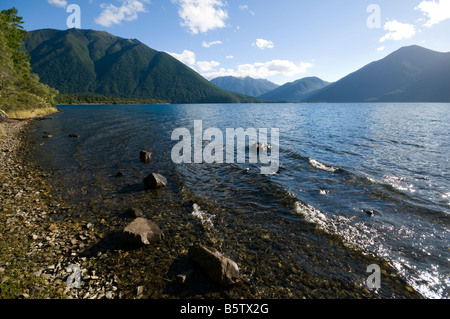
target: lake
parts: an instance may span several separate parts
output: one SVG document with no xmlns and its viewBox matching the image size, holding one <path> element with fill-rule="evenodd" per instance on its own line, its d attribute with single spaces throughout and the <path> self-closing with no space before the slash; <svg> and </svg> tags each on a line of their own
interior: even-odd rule
<svg viewBox="0 0 450 319">
<path fill-rule="evenodd" d="M 198 105 L 143 105 L 61 106 L 62 113 L 54 115 L 52 121 L 41 121 L 32 127 L 30 138 L 36 143 L 32 158 L 45 170 L 52 173 L 51 181 L 59 196 L 76 207 L 76 218 L 97 221 L 104 218 L 117 227 L 127 224 L 120 215 L 129 207 L 138 207 L 170 234 L 176 243 L 202 242 L 219 248 L 239 263 L 249 288 L 246 296 L 270 298 L 328 298 L 353 296 L 351 292 L 365 289 L 369 264 L 381 264 L 381 288 L 374 292 L 383 297 L 394 297 L 402 295 L 389 280 L 400 277 L 426 298 L 448 298 L 450 294 L 450 104 L 377 104 L 363 103 L 359 104 L 246 104 Z M 211 127 L 223 132 L 224 141 L 226 129 L 279 129 L 278 141 L 267 140 L 279 149 L 277 170 L 271 174 L 261 174 L 262 163 L 235 162 L 195 163 L 193 154 L 191 163 L 174 163 L 171 153 L 178 140 L 172 140 L 172 133 L 179 128 L 185 128 L 194 136 L 194 121 L 202 121 L 203 132 Z M 168 187 L 157 191 L 146 191 L 141 180 L 154 171 L 168 178 Z M 141 163 L 138 156 L 141 149 L 152 152 L 151 164 Z M 41 139 L 45 131 L 52 134 L 53 139 Z M 69 138 L 68 134 L 77 134 L 80 138 Z M 182 251 L 174 248 L 174 258 Z M 203 141 L 202 148 L 210 142 Z"/>
</svg>

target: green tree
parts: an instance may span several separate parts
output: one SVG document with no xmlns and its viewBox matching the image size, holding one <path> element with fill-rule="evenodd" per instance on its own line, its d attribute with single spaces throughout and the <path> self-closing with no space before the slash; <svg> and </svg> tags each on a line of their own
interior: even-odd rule
<svg viewBox="0 0 450 319">
<path fill-rule="evenodd" d="M 55 106 L 55 99 L 58 93 L 57 91 L 39 82 L 39 77 L 35 74 L 31 73 L 30 58 L 25 51 L 21 50 L 24 40 L 27 36 L 27 32 L 22 27 L 23 22 L 22 17 L 18 16 L 18 12 L 16 8 L 0 11 L 0 109 L 6 111 L 14 109 L 22 109 L 45 108 Z"/>
</svg>

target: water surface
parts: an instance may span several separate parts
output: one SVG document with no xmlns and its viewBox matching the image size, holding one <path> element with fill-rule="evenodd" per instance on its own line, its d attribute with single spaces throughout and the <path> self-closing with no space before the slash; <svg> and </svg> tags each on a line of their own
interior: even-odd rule
<svg viewBox="0 0 450 319">
<path fill-rule="evenodd" d="M 85 106 L 64 106 L 62 114 L 55 115 L 52 121 L 43 121 L 32 130 L 37 143 L 36 160 L 53 173 L 55 184 L 63 195 L 79 208 L 81 218 L 90 218 L 99 213 L 112 219 L 129 206 L 137 206 L 148 212 L 148 218 L 168 211 L 175 216 L 183 216 L 185 223 L 198 226 L 196 236 L 220 246 L 229 254 L 241 261 L 252 284 L 263 286 L 257 279 L 258 263 L 270 267 L 273 282 L 288 288 L 291 297 L 301 297 L 301 291 L 308 291 L 310 297 L 333 297 L 341 290 L 363 287 L 369 261 L 363 256 L 372 255 L 388 261 L 401 277 L 427 298 L 448 298 L 450 281 L 450 186 L 450 104 L 378 104 L 296 104 Z M 194 120 L 202 120 L 204 129 L 216 126 L 225 134 L 226 128 L 279 128 L 280 168 L 276 175 L 260 175 L 261 164 L 173 164 L 170 151 L 177 142 L 170 139 L 175 128 L 186 127 L 193 133 Z M 151 172 L 158 172 L 167 177 L 169 184 L 166 189 L 155 192 L 145 191 L 141 180 Z M 153 152 L 152 161 L 148 166 L 139 162 L 139 153 L 142 149 Z M 323 282 L 310 288 L 299 272 Z M 43 132 L 50 132 L 55 138 L 42 141 Z M 395 296 L 395 292 L 385 291 L 383 296 Z M 69 138 L 68 134 L 79 134 L 80 138 Z M 239 249 L 245 250 L 246 258 L 240 256 Z M 114 176 L 120 171 L 125 175 L 120 178 Z"/>
</svg>

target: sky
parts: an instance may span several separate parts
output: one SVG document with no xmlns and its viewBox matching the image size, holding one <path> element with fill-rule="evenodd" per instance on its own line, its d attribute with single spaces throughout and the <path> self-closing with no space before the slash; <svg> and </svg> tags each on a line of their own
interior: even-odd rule
<svg viewBox="0 0 450 319">
<path fill-rule="evenodd" d="M 229 76 L 263 78 L 281 85 L 304 77 L 316 76 L 326 81 L 334 82 L 373 61 L 381 59 L 403 46 L 418 45 L 440 52 L 450 52 L 450 0 L 278 0 L 274 1 L 264 0 L 1 0 L 0 10 L 16 7 L 24 20 L 24 28 L 29 31 L 46 28 L 65 30 L 72 27 L 105 31 L 122 38 L 137 39 L 155 50 L 167 52 L 192 68 L 209 80 L 219 76 Z"/>
</svg>

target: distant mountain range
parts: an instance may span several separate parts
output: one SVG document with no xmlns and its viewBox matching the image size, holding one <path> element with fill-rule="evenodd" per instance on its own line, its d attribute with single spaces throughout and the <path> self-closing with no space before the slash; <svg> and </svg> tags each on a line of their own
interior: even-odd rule
<svg viewBox="0 0 450 319">
<path fill-rule="evenodd" d="M 210 82 L 221 88 L 229 91 L 246 95 L 256 97 L 260 96 L 279 87 L 279 85 L 264 79 L 255 79 L 250 77 L 246 77 L 242 78 L 230 76 L 226 76 L 224 77 L 219 77 L 212 80 Z"/>
<path fill-rule="evenodd" d="M 450 53 L 441 53 L 418 46 L 410 46 L 401 48 L 381 60 L 369 64 L 353 73 L 307 97 L 302 101 L 309 102 L 450 102 Z"/>
<path fill-rule="evenodd" d="M 31 57 L 32 71 L 38 74 L 42 82 L 51 86 L 66 94 L 92 94 L 129 99 L 151 99 L 160 100 L 170 103 L 233 103 L 271 101 L 280 102 L 450 102 L 450 53 L 441 53 L 417 46 L 404 47 L 394 52 L 383 59 L 371 63 L 339 80 L 331 84 L 316 77 L 308 77 L 280 86 L 266 80 L 247 78 L 223 77 L 208 81 L 192 69 L 166 53 L 154 50 L 137 40 L 124 39 L 101 31 L 71 29 L 63 31 L 51 29 L 45 29 L 29 32 L 29 38 L 25 40 L 24 47 Z"/>
<path fill-rule="evenodd" d="M 312 94 L 325 87 L 331 84 L 316 77 L 307 77 L 302 79 L 292 82 L 287 83 L 267 93 L 263 94 L 259 97 L 265 100 L 284 102 L 296 102 L 303 101 L 307 98 Z"/>
<path fill-rule="evenodd" d="M 256 102 L 256 99 L 223 90 L 212 84 L 192 69 L 166 53 L 154 50 L 137 40 L 123 39 L 104 32 L 89 30 L 71 29 L 63 31 L 51 29 L 45 29 L 29 32 L 29 38 L 25 40 L 24 47 L 31 57 L 31 65 L 33 72 L 38 74 L 42 82 L 66 94 L 96 94 L 123 98 L 142 99 L 156 99 L 171 103 L 225 103 Z"/>
</svg>

